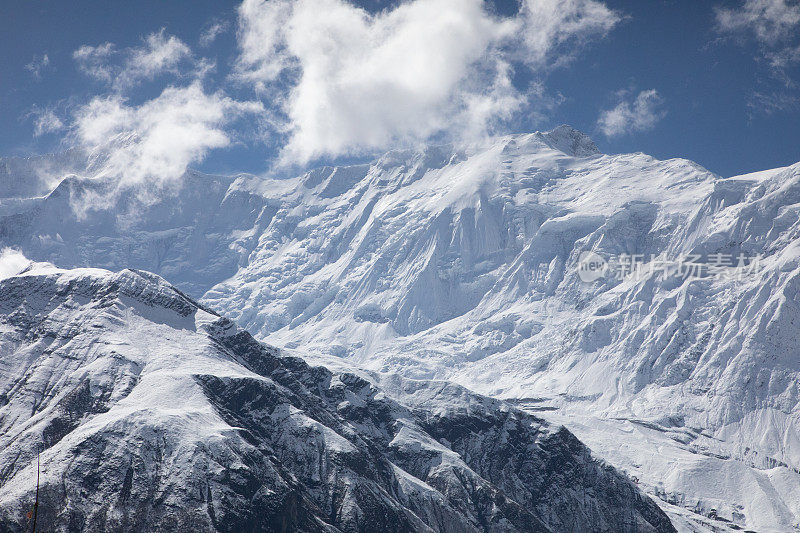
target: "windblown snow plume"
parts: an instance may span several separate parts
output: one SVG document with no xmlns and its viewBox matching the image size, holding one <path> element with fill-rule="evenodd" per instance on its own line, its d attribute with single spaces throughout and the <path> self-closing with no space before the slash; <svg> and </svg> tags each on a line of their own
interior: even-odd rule
<svg viewBox="0 0 800 533">
<path fill-rule="evenodd" d="M 16 275 L 29 266 L 31 262 L 19 251 L 8 247 L 2 249 L 0 252 L 0 280 Z"/>
</svg>

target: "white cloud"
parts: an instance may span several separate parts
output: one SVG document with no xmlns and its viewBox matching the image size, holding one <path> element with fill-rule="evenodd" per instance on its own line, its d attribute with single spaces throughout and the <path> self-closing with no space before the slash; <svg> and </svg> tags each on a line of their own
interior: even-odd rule
<svg viewBox="0 0 800 533">
<path fill-rule="evenodd" d="M 773 44 L 792 36 L 800 23 L 800 5 L 783 0 L 745 0 L 742 6 L 738 9 L 720 8 L 715 9 L 718 30 L 722 32 L 751 32 L 760 43 Z"/>
<path fill-rule="evenodd" d="M 131 105 L 120 95 L 97 97 L 76 111 L 73 129 L 76 143 L 91 153 L 96 160 L 96 177 L 109 176 L 116 178 L 119 188 L 144 184 L 148 186 L 163 186 L 180 179 L 189 164 L 203 160 L 210 150 L 226 147 L 232 142 L 224 127 L 239 117 L 249 113 L 263 113 L 263 107 L 260 103 L 236 101 L 220 93 L 206 94 L 198 80 L 185 87 L 168 87 L 161 95 L 138 106 Z"/>
<path fill-rule="evenodd" d="M 783 69 L 787 68 L 793 63 L 800 62 L 800 44 L 793 46 L 787 46 L 774 51 L 769 52 L 766 56 L 770 65 L 780 73 L 782 78 L 786 81 L 788 79 L 783 72 Z"/>
<path fill-rule="evenodd" d="M 38 137 L 45 134 L 63 130 L 65 126 L 60 118 L 55 113 L 51 108 L 40 108 L 37 106 L 32 109 L 28 116 L 33 116 L 34 130 L 34 136 Z"/>
<path fill-rule="evenodd" d="M 31 261 L 26 258 L 20 251 L 6 247 L 0 251 L 0 280 L 17 275 L 30 265 Z"/>
<path fill-rule="evenodd" d="M 736 36 L 740 38 L 751 37 L 758 43 L 761 56 L 771 68 L 774 74 L 788 85 L 793 84 L 784 70 L 792 64 L 800 62 L 800 3 L 787 0 L 745 0 L 741 7 L 736 9 L 716 7 L 717 31 L 724 34 Z"/>
<path fill-rule="evenodd" d="M 80 70 L 91 77 L 110 83 L 118 90 L 134 86 L 145 80 L 150 80 L 163 73 L 181 74 L 181 64 L 192 59 L 191 49 L 182 41 L 174 36 L 166 34 L 164 29 L 146 36 L 142 46 L 128 48 L 118 52 L 112 43 L 106 43 L 96 46 L 83 45 L 72 54 Z M 209 67 L 206 62 L 198 61 L 191 70 L 195 74 Z M 112 60 L 121 55 L 124 60 L 116 63 Z"/>
<path fill-rule="evenodd" d="M 521 9 L 521 16 L 524 20 L 523 35 L 526 45 L 525 49 L 529 61 L 544 62 L 554 49 L 566 44 L 572 45 L 572 49 L 566 51 L 560 50 L 559 61 L 571 59 L 575 44 L 584 44 L 590 38 L 608 33 L 621 19 L 616 12 L 609 10 L 602 2 L 577 0 L 528 0 L 523 2 Z"/>
<path fill-rule="evenodd" d="M 42 71 L 46 69 L 49 66 L 50 62 L 48 55 L 46 53 L 41 56 L 34 56 L 30 63 L 26 64 L 24 68 L 30 72 L 37 79 L 41 78 Z"/>
<path fill-rule="evenodd" d="M 592 36 L 606 34 L 619 19 L 618 15 L 595 0 L 524 0 L 516 17 L 500 18 L 486 12 L 483 0 L 410 0 L 373 15 L 343 0 L 245 0 L 239 8 L 239 36 L 238 80 L 251 83 L 279 107 L 287 140 L 280 157 L 283 163 L 305 163 L 314 158 L 372 151 L 391 145 L 413 143 L 437 136 L 481 135 L 522 108 L 527 98 L 510 83 L 515 62 L 541 67 L 569 55 L 573 48 Z"/>
<path fill-rule="evenodd" d="M 73 198 L 73 206 L 79 215 L 89 208 L 108 207 L 123 190 L 134 189 L 135 197 L 145 202 L 157 199 L 180 183 L 189 165 L 200 162 L 213 150 L 227 147 L 232 143 L 236 130 L 234 123 L 246 115 L 255 116 L 256 127 L 266 112 L 262 102 L 233 100 L 221 91 L 207 93 L 201 81 L 212 64 L 204 59 L 195 57 L 189 47 L 177 37 L 168 35 L 162 30 L 144 37 L 142 46 L 117 50 L 112 43 L 80 47 L 73 55 L 79 66 L 85 73 L 109 84 L 109 92 L 73 109 L 69 137 L 72 146 L 89 155 L 89 165 L 85 173 L 92 178 L 108 178 L 109 188 L 103 188 L 101 193 L 88 188 L 80 198 Z M 143 80 L 151 80 L 164 73 L 171 73 L 180 78 L 191 77 L 193 81 L 183 86 L 167 86 L 158 97 L 139 103 L 133 103 L 130 90 Z M 56 126 L 52 116 L 42 112 L 43 128 Z"/>
<path fill-rule="evenodd" d="M 191 56 L 191 51 L 188 46 L 175 36 L 166 35 L 164 29 L 146 36 L 144 46 L 131 49 L 129 57 L 120 76 L 122 85 L 134 84 L 141 79 L 151 79 L 162 72 L 175 72 L 178 65 L 182 60 Z"/>
<path fill-rule="evenodd" d="M 113 43 L 107 42 L 96 46 L 84 45 L 73 52 L 73 59 L 77 62 L 79 70 L 91 77 L 104 81 L 111 81 L 113 73 L 113 68 L 108 62 L 109 58 L 116 53 Z"/>
<path fill-rule="evenodd" d="M 658 121 L 662 119 L 665 113 L 662 109 L 663 100 L 655 89 L 641 91 L 636 98 L 630 101 L 622 100 L 617 106 L 612 109 L 601 112 L 598 122 L 598 126 L 603 133 L 609 137 L 640 131 L 645 131 L 653 128 Z"/>
<path fill-rule="evenodd" d="M 206 47 L 212 44 L 221 33 L 227 32 L 230 24 L 226 21 L 215 21 L 208 26 L 200 35 L 199 42 L 201 46 Z"/>
</svg>

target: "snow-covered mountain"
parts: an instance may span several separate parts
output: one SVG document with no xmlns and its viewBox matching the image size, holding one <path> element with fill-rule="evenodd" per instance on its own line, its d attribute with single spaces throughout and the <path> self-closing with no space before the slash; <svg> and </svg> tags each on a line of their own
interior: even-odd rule
<svg viewBox="0 0 800 533">
<path fill-rule="evenodd" d="M 333 366 L 397 372 L 411 378 L 452 380 L 482 393 L 515 400 L 520 406 L 567 425 L 605 459 L 639 477 L 642 487 L 668 501 L 666 509 L 692 520 L 711 514 L 759 531 L 783 531 L 800 526 L 800 353 L 797 348 L 800 276 L 800 165 L 724 179 L 685 159 L 660 161 L 643 154 L 603 155 L 585 135 L 565 126 L 550 132 L 508 136 L 468 150 L 444 146 L 388 153 L 371 164 L 318 169 L 293 179 L 223 178 L 189 173 L 173 195 L 146 205 L 122 195 L 113 205 L 86 208 L 105 186 L 99 182 L 71 177 L 46 196 L 24 202 L 0 200 L 0 245 L 19 247 L 28 257 L 65 266 L 133 267 L 155 271 L 250 331 L 255 337 Z M 596 279 L 584 281 L 578 265 L 588 250 L 611 266 Z M 633 273 L 622 271 L 631 259 L 642 268 Z"/>
<path fill-rule="evenodd" d="M 64 175 L 74 173 L 84 173 L 89 166 L 86 155 L 79 150 L 74 149 L 59 153 L 28 157 L 0 157 L 0 199 L 19 198 L 28 198 L 47 194 L 63 179 Z"/>
<path fill-rule="evenodd" d="M 110 194 L 115 185 L 109 179 L 95 180 L 71 175 L 62 180 L 49 194 L 21 201 L 17 198 L 0 198 L 0 245 L 19 247 L 29 258 L 43 259 L 58 265 L 96 267 L 113 269 L 136 268 L 159 273 L 188 293 L 198 297 L 214 285 L 236 273 L 239 265 L 245 263 L 250 250 L 251 234 L 259 230 L 270 216 L 270 199 L 230 188 L 235 179 L 189 172 L 178 188 L 159 192 L 165 195 L 153 201 L 141 201 L 141 194 L 129 190 L 119 194 Z"/>
<path fill-rule="evenodd" d="M 130 270 L 114 273 L 99 269 L 64 270 L 39 262 L 0 284 L 0 532 L 25 532 L 37 482 L 37 453 L 41 451 L 38 523 L 41 531 L 472 531 L 675 532 L 667 516 L 626 477 L 590 456 L 589 450 L 567 431 L 503 402 L 471 393 L 458 385 L 368 373 L 334 372 L 280 354 L 154 275 Z"/>
</svg>

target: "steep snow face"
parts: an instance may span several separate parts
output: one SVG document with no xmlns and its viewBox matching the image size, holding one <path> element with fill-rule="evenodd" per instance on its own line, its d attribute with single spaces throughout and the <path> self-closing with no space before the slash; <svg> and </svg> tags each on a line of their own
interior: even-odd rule
<svg viewBox="0 0 800 533">
<path fill-rule="evenodd" d="M 576 241 L 597 230 L 611 217 L 620 229 L 640 218 L 651 224 L 676 224 L 699 198 L 712 191 L 714 176 L 684 161 L 661 162 L 644 155 L 601 157 L 589 140 L 573 130 L 564 128 L 552 132 L 505 138 L 471 156 L 440 147 L 421 153 L 390 153 L 373 165 L 321 170 L 308 174 L 296 188 L 309 191 L 292 197 L 260 238 L 245 270 L 205 295 L 261 336 L 307 344 L 318 337 L 320 349 L 351 350 L 358 360 L 374 360 L 378 341 L 415 335 L 484 307 L 489 296 L 511 288 L 525 294 L 513 277 L 520 266 L 529 265 L 541 275 L 540 285 L 555 288 Z M 465 358 L 472 361 L 492 353 L 491 347 L 475 347 Z M 425 354 L 418 361 L 439 365 Z M 567 145 L 576 151 L 566 153 L 555 148 Z M 305 338 L 306 327 L 317 331 Z"/>
<path fill-rule="evenodd" d="M 117 274 L 98 269 L 63 270 L 37 263 L 23 273 L 0 282 L 0 531 L 23 531 L 36 488 L 37 452 L 41 451 L 39 523 L 48 530 L 135 531 L 520 531 L 675 532 L 666 515 L 625 477 L 596 460 L 572 434 L 498 400 L 478 396 L 454 384 L 414 381 L 392 375 L 335 373 L 280 354 L 149 273 L 126 270 Z"/>
<path fill-rule="evenodd" d="M 418 153 L 391 153 L 372 165 L 314 171 L 301 179 L 260 238 L 244 269 L 206 294 L 204 298 L 260 336 L 279 343 L 347 357 L 374 368 L 399 368 L 418 377 L 459 378 L 478 363 L 498 354 L 517 365 L 513 355 L 521 352 L 529 361 L 511 380 L 490 375 L 491 388 L 469 376 L 463 379 L 494 394 L 527 395 L 526 385 L 542 372 L 541 361 L 552 360 L 564 342 L 549 329 L 562 330 L 591 301 L 617 284 L 612 280 L 602 287 L 581 284 L 571 272 L 578 252 L 598 244 L 606 253 L 643 252 L 647 249 L 668 249 L 675 233 L 684 233 L 705 199 L 713 193 L 717 177 L 685 160 L 658 161 L 641 154 L 609 156 L 600 155 L 590 140 L 572 129 L 562 128 L 550 133 L 508 137 L 472 154 L 456 153 L 445 147 Z M 547 350 L 530 351 L 536 341 L 551 343 Z M 233 186 L 250 190 L 250 184 L 241 182 Z"/>
<path fill-rule="evenodd" d="M 800 165 L 725 180 L 686 160 L 659 161 L 642 154 L 601 156 L 586 139 L 576 144 L 556 142 L 567 130 L 502 139 L 488 148 L 465 154 L 439 147 L 420 153 L 390 153 L 373 165 L 321 170 L 306 175 L 263 234 L 244 269 L 206 294 L 205 299 L 263 339 L 322 357 L 337 356 L 373 369 L 398 371 L 417 378 L 451 379 L 492 396 L 542 399 L 542 406 L 568 413 L 644 421 L 673 435 L 672 428 L 685 428 L 673 457 L 706 452 L 736 463 L 724 489 L 717 491 L 698 481 L 714 466 L 709 461 L 701 468 L 675 466 L 681 475 L 667 475 L 668 468 L 652 465 L 641 472 L 654 491 L 682 493 L 687 506 L 709 511 L 708 497 L 721 517 L 762 530 L 781 530 L 800 523 L 800 509 L 794 504 L 800 465 L 798 390 L 800 357 L 796 345 Z M 639 256 L 645 265 L 642 274 L 621 279 L 609 274 L 587 284 L 577 272 L 580 254 L 590 250 L 602 257 Z M 658 255 L 673 264 L 686 256 L 711 268 L 716 253 L 735 265 L 740 254 L 745 260 L 734 276 L 685 277 L 646 271 Z M 628 462 L 641 465 L 645 456 L 638 447 Z M 779 473 L 761 476 L 776 467 Z"/>
</svg>

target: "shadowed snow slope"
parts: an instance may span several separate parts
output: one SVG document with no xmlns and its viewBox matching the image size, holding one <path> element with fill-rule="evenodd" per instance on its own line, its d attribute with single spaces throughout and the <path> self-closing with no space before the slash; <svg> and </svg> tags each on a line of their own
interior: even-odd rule
<svg viewBox="0 0 800 533">
<path fill-rule="evenodd" d="M 332 372 L 280 354 L 149 273 L 127 270 L 117 273 L 96 269 L 61 270 L 38 262 L 21 274 L 0 281 L 0 532 L 23 532 L 36 487 L 36 452 L 41 450 L 40 524 L 43 531 L 545 531 L 674 532 L 665 514 L 624 476 L 591 458 L 589 451 L 572 434 L 509 405 L 443 382 L 420 382 L 392 376 Z"/>
<path fill-rule="evenodd" d="M 246 260 L 253 233 L 261 227 L 261 219 L 271 217 L 267 199 L 243 191 L 229 190 L 234 178 L 209 176 L 189 171 L 182 181 L 166 190 L 154 191 L 127 189 L 120 194 L 112 194 L 115 185 L 107 180 L 97 180 L 68 176 L 48 195 L 30 199 L 0 198 L 0 245 L 17 247 L 33 260 L 46 260 L 60 266 L 88 266 L 114 269 L 135 268 L 156 272 L 165 276 L 187 293 L 200 296 L 210 287 L 236 273 L 239 264 Z"/>
<path fill-rule="evenodd" d="M 558 410 L 604 457 L 630 468 L 652 494 L 678 493 L 683 506 L 761 531 L 800 527 L 800 352 L 797 341 L 800 313 L 800 165 L 724 179 L 684 159 L 660 161 L 643 154 L 603 155 L 588 137 L 565 125 L 550 132 L 500 137 L 481 147 L 462 150 L 447 146 L 388 153 L 371 164 L 321 168 L 294 179 L 218 178 L 189 173 L 174 196 L 143 206 L 122 197 L 117 204 L 75 215 L 73 207 L 103 188 L 101 183 L 70 178 L 45 198 L 0 205 L 0 246 L 18 246 L 30 259 L 51 261 L 61 266 L 97 265 L 115 269 L 134 267 L 153 270 L 250 331 L 257 338 L 313 358 L 419 378 L 452 380 L 487 395 L 518 400 L 528 409 Z M 734 277 L 664 275 L 657 267 L 623 279 L 609 273 L 589 283 L 580 280 L 576 266 L 581 253 L 590 250 L 607 259 L 633 253 L 654 268 L 656 255 L 671 263 L 687 255 L 707 264 L 714 258 L 763 257 L 755 269 L 748 258 Z M 648 448 L 632 444 L 623 458 L 607 435 L 629 433 L 631 423 L 653 428 L 666 438 Z M 703 468 L 682 460 L 656 464 L 645 459 L 669 444 L 676 449 L 660 458 L 698 456 Z M 737 472 L 713 484 L 701 482 L 710 471 L 720 472 L 716 460 Z M 605 419 L 593 438 L 586 416 Z"/>
</svg>

